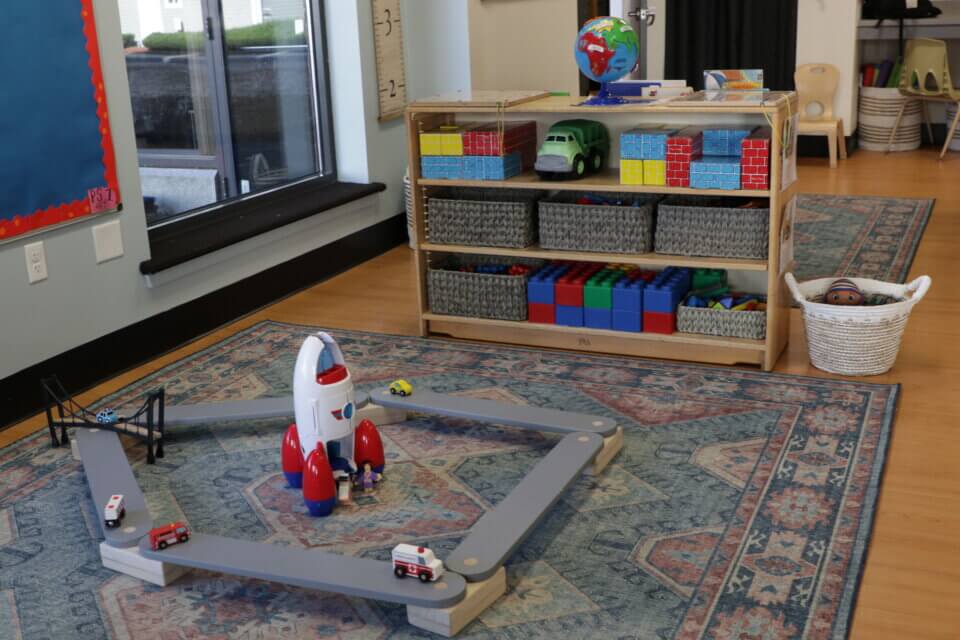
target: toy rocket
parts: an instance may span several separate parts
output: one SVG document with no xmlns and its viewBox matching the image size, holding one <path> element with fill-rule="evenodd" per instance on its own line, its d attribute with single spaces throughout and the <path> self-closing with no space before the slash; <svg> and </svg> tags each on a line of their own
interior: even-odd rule
<svg viewBox="0 0 960 640">
<path fill-rule="evenodd" d="M 356 407 L 354 403 L 354 386 L 340 349 L 335 340 L 327 333 L 319 332 L 307 337 L 300 349 L 295 366 L 293 382 L 295 417 L 296 422 L 288 427 L 281 445 L 281 463 L 284 474 L 291 487 L 302 488 L 305 503 L 312 516 L 325 516 L 331 513 L 337 501 L 337 478 L 356 474 L 368 461 L 376 472 L 382 473 L 385 462 L 382 442 L 374 424 L 367 419 L 356 424 Z"/>
</svg>

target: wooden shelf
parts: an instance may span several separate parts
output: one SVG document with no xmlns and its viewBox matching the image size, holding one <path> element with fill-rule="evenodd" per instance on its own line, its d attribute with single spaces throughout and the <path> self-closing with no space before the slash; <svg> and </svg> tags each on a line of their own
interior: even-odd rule
<svg viewBox="0 0 960 640">
<path fill-rule="evenodd" d="M 706 189 L 645 185 L 625 185 L 620 183 L 619 168 L 606 168 L 595 174 L 590 174 L 578 180 L 541 180 L 535 172 L 528 171 L 506 180 L 457 180 L 420 178 L 417 183 L 421 186 L 501 188 L 510 189 L 530 189 L 554 191 L 584 191 L 663 194 L 748 197 L 757 198 L 770 198 L 770 190 L 738 190 Z"/>
<path fill-rule="evenodd" d="M 675 266 L 701 268 L 719 268 L 731 270 L 758 271 L 762 272 L 767 270 L 767 262 L 763 260 L 738 259 L 711 257 L 695 257 L 659 254 L 655 253 L 637 254 L 628 254 L 553 250 L 543 249 L 536 245 L 521 249 L 464 245 L 450 245 L 426 242 L 421 244 L 421 248 L 426 251 L 503 256 L 527 258 L 537 258 L 547 260 L 568 260 L 590 262 L 607 262 L 654 266 Z"/>
<path fill-rule="evenodd" d="M 680 333 L 668 334 L 626 332 L 549 324 L 442 315 L 426 312 L 421 317 L 428 322 L 429 332 L 459 338 L 533 345 L 537 346 L 636 356 L 687 359 L 723 364 L 735 364 L 739 363 L 762 364 L 766 349 L 765 341 Z"/>
</svg>

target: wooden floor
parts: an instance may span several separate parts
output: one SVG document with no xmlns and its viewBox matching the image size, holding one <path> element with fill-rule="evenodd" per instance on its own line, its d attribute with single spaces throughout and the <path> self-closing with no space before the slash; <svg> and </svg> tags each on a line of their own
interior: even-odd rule
<svg viewBox="0 0 960 640">
<path fill-rule="evenodd" d="M 960 636 L 960 379 L 960 272 L 960 220 L 960 154 L 952 153 L 941 164 L 932 150 L 888 155 L 860 151 L 831 171 L 824 160 L 801 160 L 801 188 L 803 192 L 937 198 L 937 204 L 910 275 L 930 274 L 935 282 L 927 298 L 913 311 L 896 367 L 890 373 L 870 380 L 902 384 L 902 394 L 880 500 L 879 510 L 855 615 L 852 638 L 859 640 L 938 638 L 957 640 Z M 99 386 L 79 398 L 88 403 L 158 369 L 264 319 L 415 336 L 417 325 L 412 259 L 408 250 L 403 246 L 324 283 L 283 300 Z M 775 369 L 780 372 L 826 376 L 808 365 L 800 315 L 793 316 L 790 346 Z M 0 433 L 0 447 L 43 426 L 40 415 Z"/>
</svg>

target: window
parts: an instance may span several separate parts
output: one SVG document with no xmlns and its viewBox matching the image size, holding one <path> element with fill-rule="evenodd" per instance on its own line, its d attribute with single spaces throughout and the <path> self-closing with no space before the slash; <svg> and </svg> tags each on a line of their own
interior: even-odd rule
<svg viewBox="0 0 960 640">
<path fill-rule="evenodd" d="M 309 180 L 324 184 L 334 181 L 322 25 L 322 0 L 163 0 L 119 0 L 144 199 L 149 229 L 224 208 L 231 201 L 252 198 Z"/>
</svg>

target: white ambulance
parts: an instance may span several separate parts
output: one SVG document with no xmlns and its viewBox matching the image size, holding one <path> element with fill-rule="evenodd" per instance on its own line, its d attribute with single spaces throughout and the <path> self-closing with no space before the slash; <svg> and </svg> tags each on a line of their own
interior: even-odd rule
<svg viewBox="0 0 960 640">
<path fill-rule="evenodd" d="M 114 494 L 109 500 L 104 509 L 104 519 L 107 527 L 112 528 L 119 526 L 121 521 L 125 515 L 125 507 L 124 496 L 121 494 Z"/>
<path fill-rule="evenodd" d="M 432 550 L 425 547 L 406 544 L 399 544 L 392 550 L 392 558 L 395 574 L 399 579 L 408 575 L 417 576 L 421 582 L 437 581 L 443 574 L 444 570 L 442 561 L 436 558 Z"/>
</svg>

